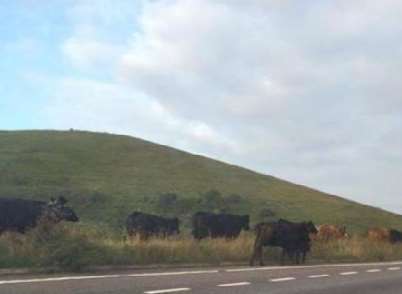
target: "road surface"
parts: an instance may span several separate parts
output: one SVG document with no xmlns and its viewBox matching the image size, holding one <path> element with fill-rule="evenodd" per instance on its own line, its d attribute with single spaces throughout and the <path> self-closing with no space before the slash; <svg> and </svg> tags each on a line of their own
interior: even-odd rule
<svg viewBox="0 0 402 294">
<path fill-rule="evenodd" d="M 320 293 L 331 294 L 402 294 L 402 262 L 394 262 L 392 263 L 350 264 L 307 266 L 217 268 L 205 269 L 178 269 L 166 271 L 151 271 L 116 273 L 104 275 L 81 275 L 14 277 L 0 278 L 0 294 L 124 294 L 134 294 L 139 293 L 148 294 L 171 293 L 238 294 L 258 293 L 281 294 L 316 294 Z"/>
</svg>

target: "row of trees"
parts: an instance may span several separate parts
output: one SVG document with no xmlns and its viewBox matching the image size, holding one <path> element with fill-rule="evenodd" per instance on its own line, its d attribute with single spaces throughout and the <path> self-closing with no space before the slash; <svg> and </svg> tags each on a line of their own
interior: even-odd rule
<svg viewBox="0 0 402 294">
<path fill-rule="evenodd" d="M 194 198 L 181 197 L 175 193 L 164 193 L 153 199 L 151 204 L 154 210 L 161 214 L 168 215 L 180 215 L 192 213 L 196 211 L 205 211 L 219 213 L 227 213 L 250 214 L 252 206 L 250 200 L 245 197 L 238 194 L 223 195 L 218 190 L 210 190 Z M 276 218 L 275 214 L 269 207 L 263 206 L 255 213 L 259 221 L 271 221 Z"/>
</svg>

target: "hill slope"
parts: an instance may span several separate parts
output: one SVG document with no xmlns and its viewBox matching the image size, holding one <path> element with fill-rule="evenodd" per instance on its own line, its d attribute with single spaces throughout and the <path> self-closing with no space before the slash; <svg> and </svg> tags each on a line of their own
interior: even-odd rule
<svg viewBox="0 0 402 294">
<path fill-rule="evenodd" d="M 127 214 L 133 210 L 154 211 L 167 214 L 179 214 L 188 218 L 194 210 L 205 208 L 205 204 L 200 203 L 209 190 L 218 190 L 223 197 L 221 203 L 226 203 L 228 211 L 239 213 L 250 213 L 255 221 L 259 220 L 262 210 L 272 210 L 276 216 L 298 220 L 311 219 L 318 223 L 334 223 L 345 224 L 354 229 L 361 231 L 371 226 L 380 226 L 393 227 L 402 229 L 402 217 L 379 209 L 363 205 L 269 176 L 200 156 L 194 155 L 171 148 L 126 136 L 74 131 L 0 131 L 0 197 L 13 197 L 30 198 L 47 200 L 51 195 L 65 194 L 85 222 L 99 222 L 114 225 L 123 223 Z M 160 195 L 165 193 L 175 193 L 177 197 L 172 204 L 161 202 Z"/>
</svg>

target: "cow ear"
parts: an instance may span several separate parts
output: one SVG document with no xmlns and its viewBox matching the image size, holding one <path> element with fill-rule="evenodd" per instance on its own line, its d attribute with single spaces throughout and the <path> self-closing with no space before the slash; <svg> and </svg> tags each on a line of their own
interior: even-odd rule
<svg viewBox="0 0 402 294">
<path fill-rule="evenodd" d="M 63 196 L 59 196 L 57 201 L 57 205 L 58 204 L 62 206 L 67 203 L 67 201 Z"/>
</svg>

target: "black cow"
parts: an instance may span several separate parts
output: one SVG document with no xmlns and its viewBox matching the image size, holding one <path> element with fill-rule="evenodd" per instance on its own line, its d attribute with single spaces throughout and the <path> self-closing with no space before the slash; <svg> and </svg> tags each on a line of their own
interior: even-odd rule
<svg viewBox="0 0 402 294">
<path fill-rule="evenodd" d="M 397 243 L 402 242 L 402 232 L 399 231 L 394 229 L 390 229 L 389 232 L 389 238 L 391 243 Z"/>
<path fill-rule="evenodd" d="M 263 247 L 266 246 L 280 247 L 283 249 L 281 259 L 281 263 L 283 264 L 285 255 L 288 255 L 292 259 L 294 258 L 297 265 L 300 261 L 300 257 L 302 254 L 302 261 L 305 262 L 305 257 L 311 246 L 310 234 L 314 234 L 317 233 L 316 228 L 312 222 L 295 223 L 283 220 L 275 223 L 261 223 L 255 226 L 256 236 L 253 254 L 250 261 L 250 265 L 254 265 L 254 262 L 258 257 L 260 265 L 264 265 L 263 258 Z"/>
<path fill-rule="evenodd" d="M 140 212 L 134 212 L 128 216 L 126 220 L 126 229 L 129 236 L 134 236 L 139 235 L 141 240 L 146 240 L 151 236 L 155 236 L 166 237 L 172 235 L 179 234 L 179 222 L 178 218 L 165 218 L 160 216 L 142 213 Z"/>
<path fill-rule="evenodd" d="M 27 230 L 36 226 L 41 219 L 56 223 L 63 220 L 67 221 L 76 222 L 80 220 L 72 209 L 63 205 L 67 202 L 64 197 L 60 197 L 56 200 L 52 198 L 50 202 L 46 203 L 46 202 L 22 199 L 0 198 L 0 233 L 6 231 L 16 231 L 22 233 L 26 232 Z"/>
<path fill-rule="evenodd" d="M 193 227 L 192 234 L 195 239 L 200 239 L 208 237 L 215 238 L 219 237 L 232 238 L 238 237 L 242 229 L 245 230 L 249 230 L 249 215 L 216 214 L 205 212 L 199 212 L 193 215 L 192 222 Z"/>
</svg>

